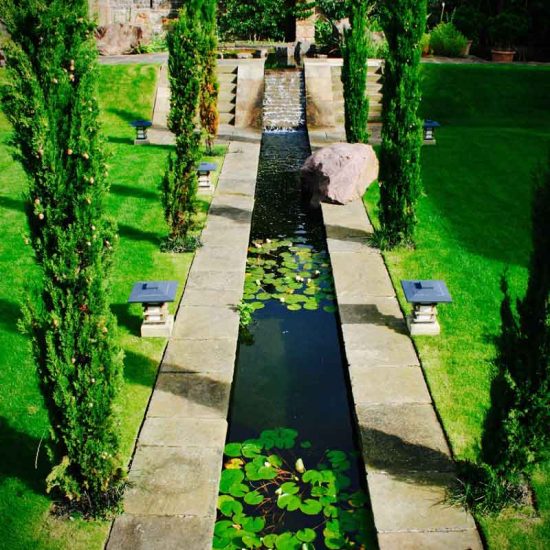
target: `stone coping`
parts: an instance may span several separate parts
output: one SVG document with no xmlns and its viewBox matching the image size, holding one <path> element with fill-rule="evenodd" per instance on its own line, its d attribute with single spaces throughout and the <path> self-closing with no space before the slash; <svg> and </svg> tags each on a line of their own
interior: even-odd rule
<svg viewBox="0 0 550 550">
<path fill-rule="evenodd" d="M 237 347 L 239 316 L 235 306 L 242 300 L 244 278 L 260 149 L 260 139 L 249 130 L 237 141 L 230 141 L 226 157 L 203 232 L 203 246 L 195 254 L 175 322 L 137 441 L 124 502 L 124 513 L 115 520 L 106 546 L 107 550 L 124 550 L 131 548 L 153 550 L 187 549 L 192 550 L 211 550 L 216 514 L 216 506 L 227 428 L 228 409 Z M 231 137 L 239 138 L 238 130 L 232 129 Z"/>
<path fill-rule="evenodd" d="M 455 483 L 454 464 L 446 438 L 435 412 L 416 351 L 408 334 L 404 317 L 399 307 L 390 277 L 380 252 L 368 245 L 368 238 L 374 231 L 361 200 L 345 205 L 321 204 L 333 274 L 353 399 L 374 520 L 380 548 L 384 550 L 421 549 L 479 550 L 483 548 L 473 517 L 462 508 L 449 505 L 446 500 L 446 492 Z"/>
</svg>

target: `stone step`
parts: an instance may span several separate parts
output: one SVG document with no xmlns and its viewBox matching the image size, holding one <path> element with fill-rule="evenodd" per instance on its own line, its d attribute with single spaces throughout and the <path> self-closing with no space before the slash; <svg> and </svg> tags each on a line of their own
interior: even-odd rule
<svg viewBox="0 0 550 550">
<path fill-rule="evenodd" d="M 228 83 L 227 84 L 223 84 L 219 89 L 219 97 L 226 96 L 234 96 L 237 92 L 237 88 L 236 84 Z"/>
<path fill-rule="evenodd" d="M 217 67 L 217 73 L 220 74 L 230 73 L 237 74 L 238 70 L 238 65 L 234 64 L 218 64 Z"/>
<path fill-rule="evenodd" d="M 219 115 L 219 122 L 223 124 L 228 124 L 233 125 L 235 122 L 235 115 L 231 113 L 226 113 L 220 112 Z"/>
<path fill-rule="evenodd" d="M 235 112 L 235 107 L 236 107 L 234 102 L 224 101 L 218 101 L 218 111 L 221 113 L 230 113 L 234 114 Z"/>
<path fill-rule="evenodd" d="M 237 81 L 237 74 L 223 73 L 219 74 L 218 75 L 218 80 L 221 86 L 229 85 L 234 84 L 236 85 Z"/>
</svg>

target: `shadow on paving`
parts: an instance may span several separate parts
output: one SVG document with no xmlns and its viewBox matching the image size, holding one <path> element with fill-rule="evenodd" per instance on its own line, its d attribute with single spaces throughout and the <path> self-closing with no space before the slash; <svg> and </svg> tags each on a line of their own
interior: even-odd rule
<svg viewBox="0 0 550 550">
<path fill-rule="evenodd" d="M 399 334 L 405 335 L 409 334 L 404 320 L 402 316 L 389 315 L 381 312 L 376 304 L 339 304 L 338 308 L 343 324 L 373 325 L 382 326 L 389 328 Z"/>
</svg>

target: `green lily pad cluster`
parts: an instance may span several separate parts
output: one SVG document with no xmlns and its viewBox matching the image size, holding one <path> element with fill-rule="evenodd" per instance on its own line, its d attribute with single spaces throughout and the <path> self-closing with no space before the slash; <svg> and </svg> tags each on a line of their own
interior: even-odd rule
<svg viewBox="0 0 550 550">
<path fill-rule="evenodd" d="M 365 508 L 367 498 L 363 491 L 350 491 L 351 481 L 347 472 L 352 467 L 348 454 L 338 450 L 327 450 L 311 469 L 299 454 L 312 447 L 311 442 L 306 441 L 298 443 L 296 431 L 287 427 L 263 431 L 259 438 L 226 445 L 224 453 L 227 458 L 222 472 L 218 502 L 218 516 L 215 528 L 213 549 L 234 550 L 245 548 L 288 550 L 313 550 L 321 544 L 328 549 L 365 549 L 367 541 L 367 513 Z M 285 530 L 285 521 L 291 517 L 293 525 L 299 524 L 302 528 L 295 530 Z"/>
<path fill-rule="evenodd" d="M 333 282 L 328 255 L 325 251 L 317 251 L 306 244 L 306 239 L 298 236 L 293 241 L 278 239 L 253 242 L 249 250 L 244 292 L 244 299 L 250 301 L 254 309 L 264 308 L 267 300 L 274 299 L 285 305 L 288 310 L 295 311 L 303 309 L 316 310 L 321 307 L 328 312 L 336 311 Z"/>
</svg>

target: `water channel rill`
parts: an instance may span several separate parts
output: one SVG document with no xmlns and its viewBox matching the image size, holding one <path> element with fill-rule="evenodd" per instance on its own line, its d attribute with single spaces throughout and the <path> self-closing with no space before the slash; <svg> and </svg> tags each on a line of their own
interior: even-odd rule
<svg viewBox="0 0 550 550">
<path fill-rule="evenodd" d="M 330 266 L 320 209 L 312 210 L 301 200 L 298 171 L 310 151 L 308 136 L 304 126 L 303 85 L 301 72 L 280 71 L 266 74 L 266 85 L 263 135 L 242 309 L 252 316 L 252 322 L 241 332 L 230 413 L 230 427 L 225 452 L 213 548 L 339 549 L 375 547 L 376 543 L 365 491 L 362 486 L 364 470 L 355 442 Z M 281 108 L 281 102 L 286 102 L 287 110 Z"/>
</svg>

